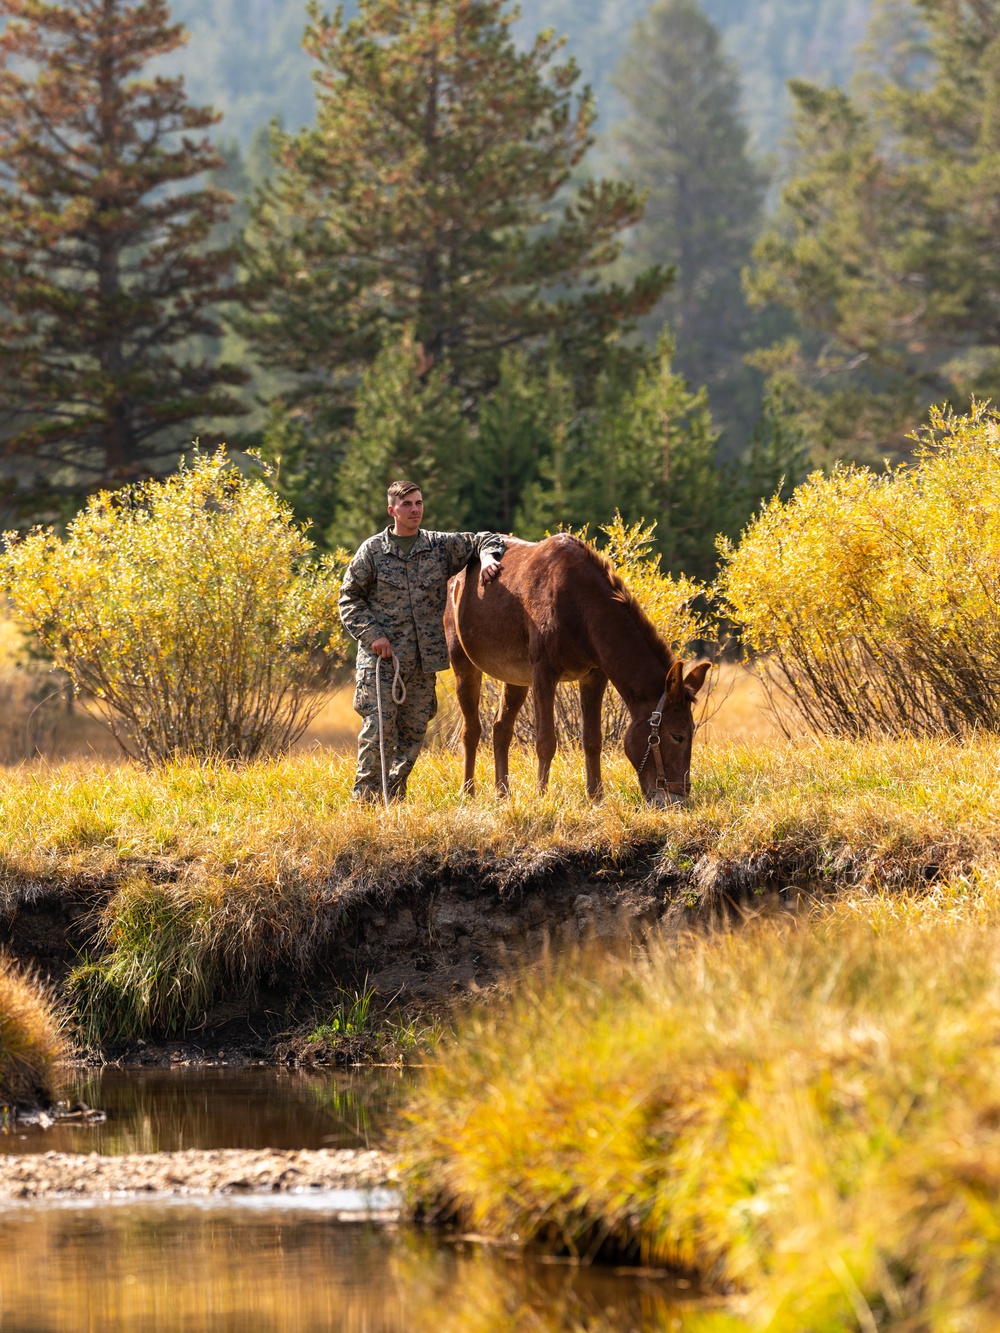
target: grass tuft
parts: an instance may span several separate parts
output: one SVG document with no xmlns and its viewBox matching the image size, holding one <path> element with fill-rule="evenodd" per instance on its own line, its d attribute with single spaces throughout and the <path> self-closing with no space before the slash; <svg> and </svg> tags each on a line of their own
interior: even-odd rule
<svg viewBox="0 0 1000 1333">
<path fill-rule="evenodd" d="M 4 1109 L 24 1105 L 48 1104 L 52 1098 L 55 1066 L 66 1052 L 60 1020 L 43 986 L 34 976 L 20 968 L 6 955 L 0 953 L 0 1104 Z"/>
<path fill-rule="evenodd" d="M 308 1036 L 307 1040 L 312 1043 L 326 1042 L 344 1037 L 351 1037 L 370 1033 L 377 1030 L 378 1026 L 372 1007 L 376 992 L 366 982 L 361 991 L 351 992 L 341 989 L 337 1000 L 325 1017 Z"/>
<path fill-rule="evenodd" d="M 578 958 L 520 978 L 507 1002 L 472 1013 L 440 1048 L 410 1106 L 401 1140 L 411 1193 L 477 1234 L 586 1258 L 600 1253 L 685 1269 L 732 1297 L 728 1314 L 704 1315 L 699 1328 L 747 1327 L 773 1330 L 987 1328 L 1000 1304 L 1000 1152 L 997 1145 L 1000 1093 L 1000 880 L 945 885 L 933 898 L 860 894 L 807 920 L 759 920 L 736 933 L 662 940 L 634 959 Z"/>
</svg>

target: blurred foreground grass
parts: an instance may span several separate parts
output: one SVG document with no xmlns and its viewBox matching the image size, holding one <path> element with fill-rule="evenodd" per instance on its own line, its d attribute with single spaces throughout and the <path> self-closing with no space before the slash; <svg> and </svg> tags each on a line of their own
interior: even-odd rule
<svg viewBox="0 0 1000 1333">
<path fill-rule="evenodd" d="M 926 895 L 850 895 L 806 919 L 763 919 L 737 932 L 663 939 L 629 959 L 575 957 L 518 980 L 508 998 L 468 1017 L 441 1047 L 410 1107 L 401 1139 L 412 1195 L 477 1235 L 584 1258 L 600 1254 L 687 1270 L 729 1298 L 723 1307 L 695 1314 L 684 1329 L 828 1333 L 838 1330 L 992 1330 L 1000 1321 L 1000 881 L 941 885 Z"/>
<path fill-rule="evenodd" d="M 641 805 L 633 772 L 622 758 L 607 761 L 608 798 L 596 807 L 585 801 L 579 755 L 559 755 L 548 794 L 536 794 L 531 755 L 514 755 L 514 796 L 499 803 L 486 791 L 473 800 L 460 795 L 458 758 L 444 751 L 429 753 L 416 769 L 410 804 L 386 811 L 349 802 L 354 760 L 318 752 L 239 769 L 186 764 L 148 770 L 126 765 L 25 766 L 0 772 L 0 899 L 9 908 L 40 891 L 97 893 L 102 903 L 91 960 L 74 977 L 76 1004 L 94 1036 L 135 1035 L 193 1021 L 224 988 L 246 988 L 275 966 L 306 969 L 340 928 L 345 912 L 362 900 L 460 875 L 475 880 L 487 895 L 563 872 L 620 871 L 659 886 L 664 895 L 709 914 L 726 899 L 745 899 L 766 888 L 794 886 L 841 892 L 853 886 L 917 887 L 955 877 L 993 874 L 1000 845 L 1000 741 L 983 738 L 967 745 L 910 741 L 880 745 L 830 741 L 701 743 L 695 749 L 693 798 L 686 806 L 661 813 Z"/>
<path fill-rule="evenodd" d="M 35 976 L 25 972 L 4 954 L 0 954 L 0 1114 L 6 1122 L 8 1110 L 21 1105 L 33 1106 L 49 1104 L 53 1093 L 56 1065 L 66 1052 L 66 1044 L 57 1012 L 50 996 Z"/>
</svg>

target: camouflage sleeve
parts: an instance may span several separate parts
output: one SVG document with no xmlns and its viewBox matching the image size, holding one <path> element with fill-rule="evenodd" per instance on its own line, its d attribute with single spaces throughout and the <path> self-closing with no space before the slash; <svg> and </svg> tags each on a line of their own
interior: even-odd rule
<svg viewBox="0 0 1000 1333">
<path fill-rule="evenodd" d="M 348 566 L 342 582 L 338 608 L 343 625 L 349 634 L 367 648 L 378 638 L 385 637 L 385 633 L 370 605 L 368 599 L 375 584 L 375 573 L 374 564 L 368 552 L 362 548 L 355 555 Z"/>
<path fill-rule="evenodd" d="M 490 532 L 459 532 L 443 534 L 447 547 L 448 567 L 449 577 L 459 572 L 475 556 L 481 557 L 488 553 L 500 558 L 506 553 L 506 544 L 500 535 Z"/>
</svg>

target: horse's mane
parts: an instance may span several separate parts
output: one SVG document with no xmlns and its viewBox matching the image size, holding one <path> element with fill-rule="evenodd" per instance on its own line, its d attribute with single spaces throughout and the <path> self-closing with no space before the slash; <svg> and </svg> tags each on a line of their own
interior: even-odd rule
<svg viewBox="0 0 1000 1333">
<path fill-rule="evenodd" d="M 669 668 L 675 661 L 675 654 L 659 633 L 646 612 L 608 559 L 587 543 L 574 537 L 579 550 L 593 563 L 611 586 L 613 599 L 631 611 L 638 626 L 652 649 L 663 662 L 665 668 Z"/>
</svg>

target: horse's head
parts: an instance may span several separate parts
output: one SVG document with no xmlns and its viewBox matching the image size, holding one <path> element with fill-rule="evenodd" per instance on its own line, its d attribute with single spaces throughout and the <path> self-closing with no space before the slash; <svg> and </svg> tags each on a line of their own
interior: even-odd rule
<svg viewBox="0 0 1000 1333">
<path fill-rule="evenodd" d="M 695 666 L 684 676 L 684 663 L 676 661 L 667 672 L 661 697 L 650 705 L 649 712 L 638 714 L 626 731 L 623 744 L 628 757 L 637 771 L 642 794 L 648 803 L 661 807 L 682 802 L 688 794 L 690 785 L 690 768 L 694 725 L 692 705 L 712 664 L 705 662 Z"/>
</svg>

